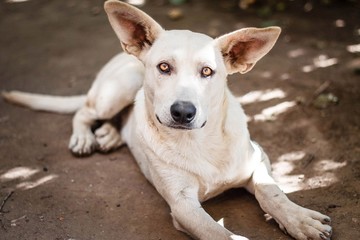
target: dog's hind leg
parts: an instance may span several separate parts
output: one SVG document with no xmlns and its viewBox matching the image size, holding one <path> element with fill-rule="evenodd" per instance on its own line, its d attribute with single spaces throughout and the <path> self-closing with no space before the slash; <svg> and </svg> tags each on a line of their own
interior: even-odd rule
<svg viewBox="0 0 360 240">
<path fill-rule="evenodd" d="M 73 133 L 69 143 L 69 147 L 74 154 L 79 155 L 87 155 L 98 149 L 102 151 L 108 151 L 117 147 L 122 143 L 119 132 L 110 123 L 106 123 L 96 131 L 94 136 L 91 128 L 97 120 L 109 120 L 126 107 L 134 102 L 137 91 L 141 88 L 143 79 L 143 66 L 138 60 L 131 56 L 124 54 L 120 54 L 112 59 L 100 72 L 97 78 L 94 82 L 87 96 L 86 104 L 75 114 L 73 121 Z"/>
<path fill-rule="evenodd" d="M 274 219 L 279 225 L 282 230 L 296 239 L 301 240 L 313 239 L 314 240 L 330 240 L 332 231 L 330 225 L 330 218 L 327 216 L 315 211 L 301 207 L 289 200 L 276 184 L 270 173 L 270 163 L 268 158 L 259 146 L 253 143 L 254 152 L 253 156 L 257 159 L 259 163 L 254 172 L 251 180 L 247 188 L 251 192 L 254 194 L 262 209 Z"/>
</svg>

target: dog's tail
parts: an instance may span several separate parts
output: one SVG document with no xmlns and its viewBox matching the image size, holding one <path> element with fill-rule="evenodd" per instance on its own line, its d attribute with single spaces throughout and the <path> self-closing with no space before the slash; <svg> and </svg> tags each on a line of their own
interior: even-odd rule
<svg viewBox="0 0 360 240">
<path fill-rule="evenodd" d="M 9 102 L 35 110 L 40 111 L 52 112 L 66 114 L 74 113 L 85 104 L 86 99 L 86 95 L 72 96 L 63 97 L 61 96 L 54 96 L 38 94 L 28 93 L 17 91 L 11 91 L 7 92 L 5 91 L 1 93 L 4 99 Z"/>
</svg>

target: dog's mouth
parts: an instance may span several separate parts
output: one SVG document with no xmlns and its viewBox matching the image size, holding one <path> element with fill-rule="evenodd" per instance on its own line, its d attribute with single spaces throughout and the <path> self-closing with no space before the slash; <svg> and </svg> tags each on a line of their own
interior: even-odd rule
<svg viewBox="0 0 360 240">
<path fill-rule="evenodd" d="M 193 124 L 175 124 L 177 123 L 165 124 L 163 123 L 158 116 L 157 114 L 156 117 L 156 118 L 160 124 L 164 125 L 170 128 L 181 130 L 192 130 L 197 128 L 193 127 Z M 202 128 L 206 125 L 207 121 L 205 121 L 201 126 L 200 128 Z"/>
<path fill-rule="evenodd" d="M 192 130 L 193 128 L 189 126 L 180 125 L 176 125 L 172 124 L 172 125 L 167 126 L 174 129 L 185 130 Z"/>
</svg>

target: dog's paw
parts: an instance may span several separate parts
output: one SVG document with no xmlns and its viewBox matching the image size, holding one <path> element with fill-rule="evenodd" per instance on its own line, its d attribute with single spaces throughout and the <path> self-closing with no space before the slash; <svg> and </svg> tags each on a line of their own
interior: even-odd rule
<svg viewBox="0 0 360 240">
<path fill-rule="evenodd" d="M 95 138 L 91 131 L 84 133 L 73 133 L 73 134 L 70 139 L 69 145 L 69 149 L 71 150 L 73 154 L 80 156 L 88 155 L 90 154 L 96 149 L 97 143 Z"/>
<path fill-rule="evenodd" d="M 298 206 L 290 211 L 285 213 L 287 215 L 286 220 L 282 222 L 278 221 L 280 228 L 286 233 L 298 240 L 306 240 L 310 239 L 315 240 L 330 240 L 332 233 L 332 229 L 330 225 L 331 221 L 329 217 L 318 212 L 311 210 Z"/>
<path fill-rule="evenodd" d="M 95 137 L 98 144 L 98 150 L 102 151 L 103 152 L 107 152 L 111 150 L 115 149 L 119 147 L 123 144 L 119 131 L 112 125 L 109 123 L 104 123 L 102 126 L 95 131 Z"/>
</svg>

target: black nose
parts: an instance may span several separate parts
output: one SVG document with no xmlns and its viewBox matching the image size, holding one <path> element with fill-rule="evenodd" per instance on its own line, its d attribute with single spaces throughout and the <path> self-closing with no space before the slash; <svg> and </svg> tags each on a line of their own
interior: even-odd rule
<svg viewBox="0 0 360 240">
<path fill-rule="evenodd" d="M 196 109 L 194 105 L 190 102 L 184 101 L 178 101 L 174 103 L 170 108 L 171 115 L 173 119 L 176 123 L 183 124 L 187 124 L 191 122 L 195 117 L 196 113 Z"/>
</svg>

